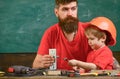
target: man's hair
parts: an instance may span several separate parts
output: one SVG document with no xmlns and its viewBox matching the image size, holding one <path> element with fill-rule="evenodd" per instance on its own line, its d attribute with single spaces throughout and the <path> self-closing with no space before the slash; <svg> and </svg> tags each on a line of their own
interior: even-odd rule
<svg viewBox="0 0 120 79">
<path fill-rule="evenodd" d="M 91 25 L 92 26 L 87 26 L 89 27 L 85 28 L 85 34 L 87 35 L 92 34 L 99 39 L 103 37 L 105 35 L 106 35 L 106 39 L 105 44 L 108 45 L 111 39 L 110 38 L 110 34 L 106 31 L 101 30 L 96 27 Z"/>
<path fill-rule="evenodd" d="M 68 4 L 72 2 L 77 2 L 78 5 L 78 0 L 55 0 L 55 7 L 58 8 L 59 8 L 60 4 L 65 5 L 63 4 Z"/>
</svg>

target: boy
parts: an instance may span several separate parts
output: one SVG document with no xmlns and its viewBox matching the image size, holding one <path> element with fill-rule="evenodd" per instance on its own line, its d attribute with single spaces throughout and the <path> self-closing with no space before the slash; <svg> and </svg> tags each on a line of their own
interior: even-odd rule
<svg viewBox="0 0 120 79">
<path fill-rule="evenodd" d="M 91 21 L 89 26 L 85 28 L 85 34 L 88 39 L 88 42 L 90 46 L 93 50 L 89 52 L 88 56 L 87 57 L 87 62 L 79 61 L 74 59 L 70 60 L 69 59 L 69 63 L 68 61 L 69 65 L 74 66 L 78 66 L 76 67 L 82 68 L 88 71 L 91 70 L 96 70 L 94 69 L 103 70 L 112 70 L 113 68 L 113 57 L 112 52 L 108 47 L 108 45 L 112 45 L 111 46 L 115 45 L 116 41 L 116 30 L 114 25 L 111 20 L 105 17 L 99 17 L 95 18 Z"/>
</svg>

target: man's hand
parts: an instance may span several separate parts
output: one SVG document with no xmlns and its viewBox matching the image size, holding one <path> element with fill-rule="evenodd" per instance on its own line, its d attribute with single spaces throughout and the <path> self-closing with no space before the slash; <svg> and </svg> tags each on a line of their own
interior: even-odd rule
<svg viewBox="0 0 120 79">
<path fill-rule="evenodd" d="M 54 62 L 54 58 L 49 55 L 42 55 L 44 56 L 40 55 L 37 55 L 33 63 L 33 68 L 46 68 L 50 67 L 53 63 Z"/>
</svg>

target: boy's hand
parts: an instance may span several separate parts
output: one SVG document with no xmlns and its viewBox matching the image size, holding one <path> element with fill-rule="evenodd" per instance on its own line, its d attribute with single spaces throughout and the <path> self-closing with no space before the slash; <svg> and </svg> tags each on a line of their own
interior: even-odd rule
<svg viewBox="0 0 120 79">
<path fill-rule="evenodd" d="M 68 63 L 69 65 L 73 66 L 77 66 L 77 64 L 78 60 L 72 59 L 73 60 L 69 60 Z"/>
</svg>

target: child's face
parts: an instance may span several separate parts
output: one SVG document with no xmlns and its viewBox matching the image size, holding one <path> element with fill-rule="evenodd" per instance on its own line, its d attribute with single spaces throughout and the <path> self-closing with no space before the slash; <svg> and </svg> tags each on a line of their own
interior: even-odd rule
<svg viewBox="0 0 120 79">
<path fill-rule="evenodd" d="M 99 39 L 92 34 L 91 33 L 88 35 L 86 35 L 88 39 L 88 42 L 90 46 L 93 50 L 96 50 L 100 48 L 106 44 L 103 42 L 103 38 L 101 38 Z"/>
</svg>

